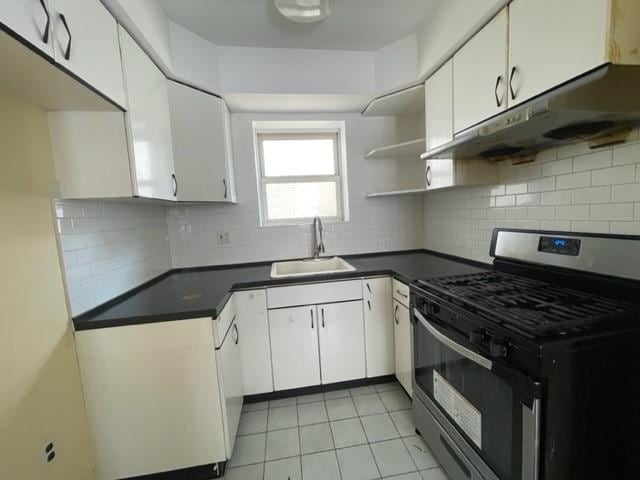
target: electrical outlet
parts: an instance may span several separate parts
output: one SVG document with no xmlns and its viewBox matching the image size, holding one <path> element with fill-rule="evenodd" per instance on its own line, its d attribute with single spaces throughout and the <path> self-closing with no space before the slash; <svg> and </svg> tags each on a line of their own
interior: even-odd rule
<svg viewBox="0 0 640 480">
<path fill-rule="evenodd" d="M 219 231 L 216 233 L 217 239 L 217 243 L 220 244 L 227 244 L 231 243 L 230 236 L 228 231 Z"/>
<path fill-rule="evenodd" d="M 41 450 L 42 459 L 44 464 L 48 467 L 55 462 L 57 457 L 56 446 L 54 440 L 50 438 L 50 439 L 46 440 Z"/>
</svg>

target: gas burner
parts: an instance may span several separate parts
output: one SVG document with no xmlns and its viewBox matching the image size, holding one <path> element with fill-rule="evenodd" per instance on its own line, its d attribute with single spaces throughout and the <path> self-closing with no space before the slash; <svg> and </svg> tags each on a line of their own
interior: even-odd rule
<svg viewBox="0 0 640 480">
<path fill-rule="evenodd" d="M 492 271 L 465 275 L 459 275 L 419 281 L 422 286 L 444 298 L 492 322 L 497 323 L 531 337 L 545 337 L 575 333 L 582 333 L 620 313 L 639 310 L 637 306 L 604 297 L 596 296 L 526 277 Z"/>
</svg>

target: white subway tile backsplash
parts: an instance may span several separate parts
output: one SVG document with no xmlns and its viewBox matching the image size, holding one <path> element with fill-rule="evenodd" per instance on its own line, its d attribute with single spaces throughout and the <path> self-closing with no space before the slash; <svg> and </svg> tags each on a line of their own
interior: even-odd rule
<svg viewBox="0 0 640 480">
<path fill-rule="evenodd" d="M 609 233 L 610 223 L 606 221 L 571 221 L 571 231 L 576 232 L 603 233 Z"/>
<path fill-rule="evenodd" d="M 505 190 L 507 195 L 520 194 L 527 193 L 527 183 L 518 183 L 514 184 L 506 185 Z"/>
<path fill-rule="evenodd" d="M 613 166 L 623 165 L 636 164 L 640 163 L 640 144 L 632 144 L 614 148 L 613 153 Z"/>
<path fill-rule="evenodd" d="M 556 206 L 556 219 L 561 220 L 585 220 L 589 219 L 590 210 L 588 205 L 581 205 L 577 206 Z"/>
<path fill-rule="evenodd" d="M 529 219 L 544 220 L 551 220 L 555 219 L 555 207 L 551 206 L 546 207 L 528 207 L 528 215 L 527 213 Z"/>
<path fill-rule="evenodd" d="M 613 151 L 610 149 L 575 157 L 573 161 L 573 171 L 576 172 L 586 171 L 609 167 L 612 165 Z"/>
<path fill-rule="evenodd" d="M 533 206 L 540 205 L 540 201 L 541 197 L 540 193 L 535 193 L 533 194 L 528 194 L 518 195 L 516 198 L 516 204 L 519 206 Z"/>
<path fill-rule="evenodd" d="M 542 164 L 542 175 L 546 177 L 548 176 L 552 176 L 571 173 L 573 166 L 573 158 L 567 158 L 561 160 L 553 161 L 546 163 Z"/>
<path fill-rule="evenodd" d="M 632 183 L 634 184 L 622 185 L 616 185 L 612 187 L 611 198 L 612 202 L 636 202 L 640 201 L 640 183 Z"/>
<path fill-rule="evenodd" d="M 629 165 L 625 166 L 621 166 L 592 171 L 592 186 L 603 185 L 612 185 L 630 183 L 635 183 L 635 171 L 636 167 L 633 165 Z"/>
<path fill-rule="evenodd" d="M 481 195 L 470 195 L 467 189 L 429 194 L 424 201 L 424 245 L 429 248 L 482 261 L 492 261 L 488 255 L 491 230 L 496 227 L 513 228 L 538 228 L 547 230 L 592 232 L 637 233 L 640 225 L 640 146 L 637 129 L 630 137 L 630 144 L 592 152 L 587 143 L 572 145 L 538 155 L 528 174 L 540 175 L 527 179 L 527 193 L 515 193 L 523 188 L 513 186 L 520 184 L 522 166 L 512 166 L 507 161 L 499 165 L 501 184 L 490 187 Z M 469 224 L 473 202 L 487 199 L 486 220 L 478 220 L 476 225 Z M 477 244 L 470 249 L 461 247 L 457 242 L 461 228 L 469 229 Z M 474 235 L 475 228 L 486 235 Z M 465 198 L 465 204 L 457 202 L 460 198 Z M 516 206 L 511 198 L 516 195 Z"/>
<path fill-rule="evenodd" d="M 564 191 L 544 192 L 541 195 L 541 205 L 567 205 L 571 204 L 572 200 L 572 192 L 568 190 L 564 190 Z"/>
<path fill-rule="evenodd" d="M 556 188 L 556 177 L 546 177 L 543 178 L 532 180 L 528 182 L 528 193 L 545 192 L 554 191 Z"/>
<path fill-rule="evenodd" d="M 169 269 L 171 264 L 165 209 L 161 206 L 126 203 L 113 203 L 93 201 L 57 201 L 55 203 L 59 235 L 71 312 L 75 316 L 135 287 Z"/>
<path fill-rule="evenodd" d="M 611 233 L 620 234 L 636 235 L 640 235 L 640 222 L 636 221 L 637 222 L 611 222 Z"/>
<path fill-rule="evenodd" d="M 634 211 L 634 205 L 630 202 L 625 204 L 608 204 L 590 205 L 590 220 L 615 221 L 633 220 Z"/>
<path fill-rule="evenodd" d="M 503 207 L 514 206 L 516 203 L 516 199 L 515 195 L 504 195 L 506 196 L 502 196 L 496 197 L 496 207 Z"/>
<path fill-rule="evenodd" d="M 581 172 L 570 174 L 557 176 L 556 181 L 556 187 L 558 190 L 569 189 L 573 189 L 591 186 L 591 172 Z"/>
<path fill-rule="evenodd" d="M 593 204 L 609 202 L 611 195 L 611 187 L 605 186 L 604 187 L 586 188 L 574 190 L 571 192 L 572 204 Z"/>
</svg>

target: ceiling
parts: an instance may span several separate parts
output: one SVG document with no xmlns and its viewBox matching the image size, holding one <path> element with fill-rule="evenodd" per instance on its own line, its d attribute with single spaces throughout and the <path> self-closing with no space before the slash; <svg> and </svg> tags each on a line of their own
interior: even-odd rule
<svg viewBox="0 0 640 480">
<path fill-rule="evenodd" d="M 427 16 L 441 0 L 332 0 L 332 14 L 323 21 L 313 24 L 299 24 L 286 19 L 277 11 L 272 0 L 160 0 L 171 20 L 217 45 L 286 48 L 349 50 L 375 50 L 417 31 Z"/>
</svg>

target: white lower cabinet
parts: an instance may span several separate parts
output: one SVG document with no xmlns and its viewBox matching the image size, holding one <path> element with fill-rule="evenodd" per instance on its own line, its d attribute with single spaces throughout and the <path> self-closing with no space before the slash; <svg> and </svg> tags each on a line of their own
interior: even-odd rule
<svg viewBox="0 0 640 480">
<path fill-rule="evenodd" d="M 269 325 L 274 385 L 275 390 L 283 390 L 320 384 L 320 363 L 317 328 L 318 327 L 316 305 L 269 310 Z"/>
<path fill-rule="evenodd" d="M 193 319 L 89 330 L 76 332 L 75 337 L 88 417 L 96 451 L 98 476 L 101 480 L 112 480 L 139 476 L 220 462 L 226 459 L 221 399 L 215 350 L 210 318 Z"/>
<path fill-rule="evenodd" d="M 242 317 L 234 312 L 232 316 L 233 320 L 222 340 L 221 344 L 216 350 L 218 379 L 221 397 L 222 415 L 225 434 L 225 446 L 226 458 L 231 458 L 238 428 L 243 404 L 244 392 L 243 369 L 242 365 L 241 344 L 243 330 L 242 326 Z M 228 303 L 233 303 L 233 297 Z M 235 308 L 232 304 L 228 308 Z"/>
<path fill-rule="evenodd" d="M 396 377 L 407 393 L 412 397 L 412 353 L 411 334 L 410 313 L 408 308 L 397 300 L 393 299 L 394 319 L 395 359 L 395 367 Z"/>
<path fill-rule="evenodd" d="M 242 369 L 245 395 L 251 395 L 272 392 L 274 388 L 271 364 L 271 355 L 269 335 L 269 324 L 267 315 L 266 290 L 239 291 L 233 294 L 238 316 L 241 320 L 241 330 L 242 334 L 241 345 Z"/>
<path fill-rule="evenodd" d="M 321 375 L 322 385 L 366 377 L 365 354 L 365 342 L 363 316 L 362 301 L 353 301 L 351 302 L 337 303 L 318 305 L 319 326 L 318 330 L 319 340 Z"/>
<path fill-rule="evenodd" d="M 390 277 L 384 278 L 363 279 L 364 324 L 366 359 L 366 377 L 374 377 L 393 374 L 395 370 L 393 307 L 392 302 L 392 281 Z"/>
</svg>

